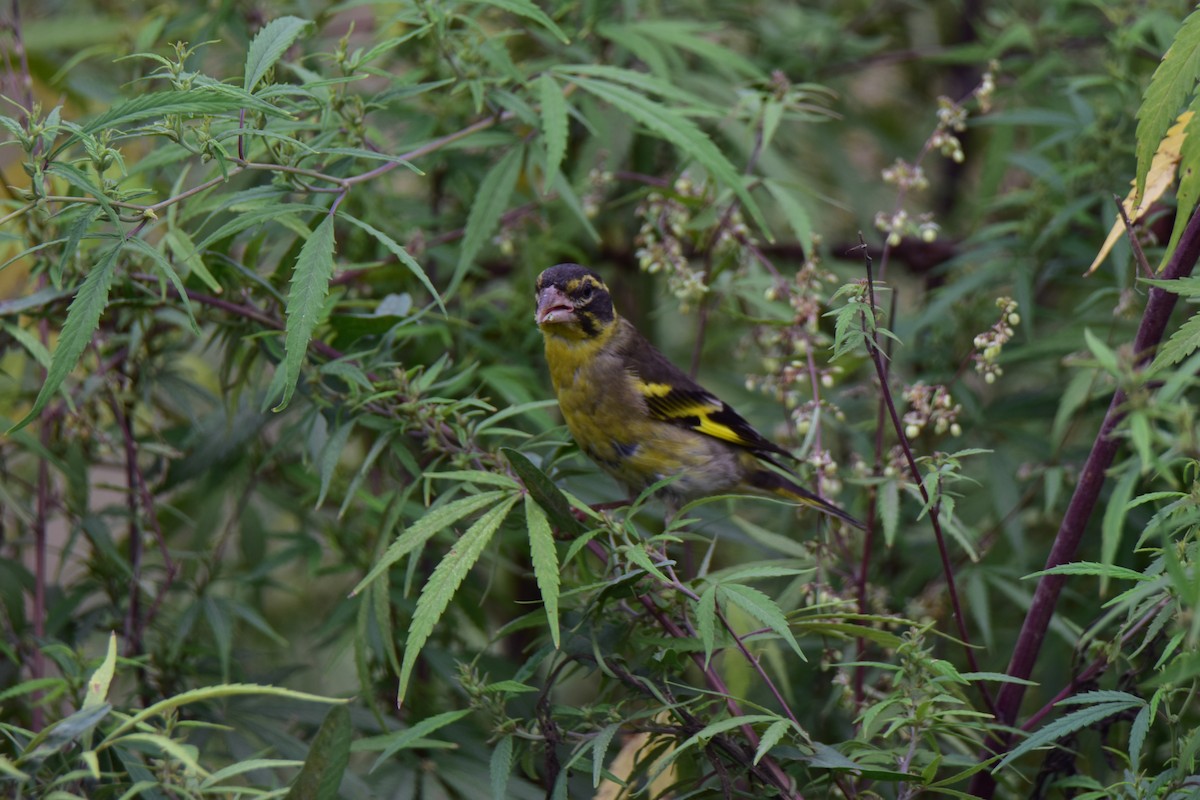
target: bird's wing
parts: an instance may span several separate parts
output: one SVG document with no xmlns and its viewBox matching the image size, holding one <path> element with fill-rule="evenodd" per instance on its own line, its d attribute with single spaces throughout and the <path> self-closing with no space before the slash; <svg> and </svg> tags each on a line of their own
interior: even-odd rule
<svg viewBox="0 0 1200 800">
<path fill-rule="evenodd" d="M 656 419 L 678 425 L 748 449 L 761 454 L 772 453 L 793 458 L 790 454 L 767 439 L 725 402 L 706 390 L 671 362 L 630 326 L 623 351 L 624 360 L 635 381 L 635 387 L 645 401 L 650 414 Z"/>
</svg>

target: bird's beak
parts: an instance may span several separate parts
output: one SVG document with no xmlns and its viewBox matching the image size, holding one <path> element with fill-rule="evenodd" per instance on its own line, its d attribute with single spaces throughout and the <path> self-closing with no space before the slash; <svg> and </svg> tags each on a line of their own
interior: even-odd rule
<svg viewBox="0 0 1200 800">
<path fill-rule="evenodd" d="M 569 322 L 574 318 L 575 310 L 574 306 L 565 293 L 552 285 L 543 289 L 538 295 L 535 316 L 536 323 L 540 326 L 547 323 L 558 323 Z"/>
</svg>

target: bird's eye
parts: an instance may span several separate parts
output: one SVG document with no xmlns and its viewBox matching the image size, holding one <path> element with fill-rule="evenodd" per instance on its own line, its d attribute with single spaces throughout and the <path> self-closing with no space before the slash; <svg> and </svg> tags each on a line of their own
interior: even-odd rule
<svg viewBox="0 0 1200 800">
<path fill-rule="evenodd" d="M 591 299 L 594 289 L 593 283 L 586 283 L 578 290 L 578 296 L 580 300 L 585 302 Z"/>
</svg>

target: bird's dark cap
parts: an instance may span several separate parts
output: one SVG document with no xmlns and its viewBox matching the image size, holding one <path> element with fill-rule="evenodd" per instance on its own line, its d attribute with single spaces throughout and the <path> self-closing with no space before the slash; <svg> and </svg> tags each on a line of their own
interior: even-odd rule
<svg viewBox="0 0 1200 800">
<path fill-rule="evenodd" d="M 603 281 L 597 273 L 581 265 L 573 263 L 563 263 L 548 268 L 542 272 L 538 279 L 537 284 L 539 288 L 549 286 L 564 287 L 572 281 L 586 276 L 590 276 L 603 285 Z"/>
</svg>

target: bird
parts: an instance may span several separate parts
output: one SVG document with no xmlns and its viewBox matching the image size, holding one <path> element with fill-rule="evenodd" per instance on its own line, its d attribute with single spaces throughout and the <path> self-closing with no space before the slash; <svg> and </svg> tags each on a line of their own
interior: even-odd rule
<svg viewBox="0 0 1200 800">
<path fill-rule="evenodd" d="M 797 483 L 798 477 L 778 461 L 796 457 L 763 436 L 737 412 L 674 365 L 627 320 L 616 312 L 610 291 L 596 271 L 572 262 L 546 268 L 537 278 L 535 321 L 542 334 L 550 377 L 565 423 L 582 452 L 636 496 L 655 483 L 671 478 L 658 492 L 671 517 L 688 500 L 729 492 L 777 495 L 812 508 L 861 529 L 863 522 Z"/>
</svg>

